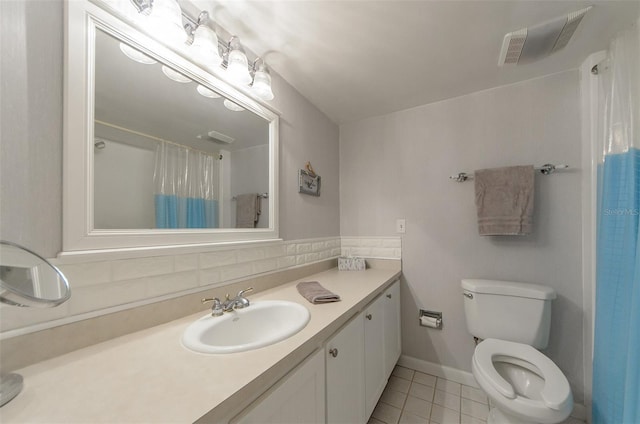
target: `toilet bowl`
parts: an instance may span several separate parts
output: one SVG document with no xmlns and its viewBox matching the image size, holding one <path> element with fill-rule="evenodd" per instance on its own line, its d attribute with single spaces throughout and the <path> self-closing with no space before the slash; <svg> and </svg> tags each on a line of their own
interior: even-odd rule
<svg viewBox="0 0 640 424">
<path fill-rule="evenodd" d="M 488 418 L 488 424 L 507 423 L 558 423 L 566 419 L 572 411 L 573 401 L 569 383 L 560 369 L 546 356 L 531 346 L 525 344 L 495 339 L 486 339 L 477 345 L 472 360 L 472 372 L 479 385 L 483 389 L 494 405 Z"/>
</svg>

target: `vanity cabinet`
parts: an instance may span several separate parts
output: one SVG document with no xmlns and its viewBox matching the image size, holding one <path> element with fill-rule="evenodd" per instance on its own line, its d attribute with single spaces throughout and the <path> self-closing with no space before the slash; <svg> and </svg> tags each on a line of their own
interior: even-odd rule
<svg viewBox="0 0 640 424">
<path fill-rule="evenodd" d="M 400 300 L 400 283 L 396 280 L 386 291 L 367 307 L 363 313 L 364 319 L 364 340 L 365 346 L 364 353 L 365 375 L 365 408 L 366 418 L 370 417 L 401 354 Z"/>
<path fill-rule="evenodd" d="M 371 303 L 328 341 L 325 346 L 327 381 L 327 423 L 357 423 L 366 422 L 371 415 L 384 389 L 401 352 L 400 321 L 400 294 L 399 281 L 396 281 L 381 295 Z"/>
<path fill-rule="evenodd" d="M 384 336 L 385 368 L 385 373 L 388 378 L 391 374 L 401 354 L 401 325 L 400 302 L 400 283 L 397 281 L 387 289 L 383 295 L 385 319 L 384 322 Z"/>
<path fill-rule="evenodd" d="M 318 350 L 271 388 L 240 414 L 231 423 L 253 424 L 308 423 L 325 423 L 325 359 L 323 350 Z"/>
<path fill-rule="evenodd" d="M 327 341 L 325 348 L 326 370 L 326 381 L 327 423 L 363 423 L 367 421 L 365 417 L 364 402 L 364 321 L 359 314 Z"/>
<path fill-rule="evenodd" d="M 325 342 L 324 348 L 312 355 L 254 402 L 231 422 L 236 423 L 365 423 L 371 415 L 385 387 L 400 354 L 400 296 L 399 281 L 396 281 Z"/>
<path fill-rule="evenodd" d="M 365 378 L 365 412 L 367 418 L 371 415 L 386 384 L 387 380 L 385 365 L 385 336 L 384 332 L 385 326 L 385 299 L 384 294 L 380 296 L 365 309 L 363 313 L 364 321 L 364 343 L 365 347 L 364 352 Z"/>
</svg>

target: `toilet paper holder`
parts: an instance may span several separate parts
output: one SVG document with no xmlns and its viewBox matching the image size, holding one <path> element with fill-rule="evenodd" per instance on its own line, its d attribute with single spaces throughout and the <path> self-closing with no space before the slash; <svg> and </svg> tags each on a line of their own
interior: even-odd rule
<svg viewBox="0 0 640 424">
<path fill-rule="evenodd" d="M 442 329 L 442 312 L 424 310 L 420 308 L 419 313 L 419 320 L 420 326 L 434 328 L 438 329 Z"/>
</svg>

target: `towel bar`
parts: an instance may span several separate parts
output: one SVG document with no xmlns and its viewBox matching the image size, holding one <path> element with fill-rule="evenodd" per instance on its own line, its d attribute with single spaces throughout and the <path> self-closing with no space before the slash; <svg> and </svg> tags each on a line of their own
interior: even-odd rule
<svg viewBox="0 0 640 424">
<path fill-rule="evenodd" d="M 264 192 L 266 193 L 260 193 L 259 192 L 258 197 L 263 198 L 269 198 L 269 197 L 268 193 Z M 233 195 L 232 200 L 236 200 L 237 198 L 238 197 L 234 196 Z"/>
<path fill-rule="evenodd" d="M 539 167 L 533 168 L 538 171 L 544 175 L 548 175 L 553 173 L 559 169 L 566 169 L 570 166 L 563 164 L 556 165 L 552 164 L 545 164 Z M 473 175 L 462 172 L 455 175 L 451 175 L 449 178 L 457 182 L 464 182 L 468 180 L 473 179 Z"/>
</svg>

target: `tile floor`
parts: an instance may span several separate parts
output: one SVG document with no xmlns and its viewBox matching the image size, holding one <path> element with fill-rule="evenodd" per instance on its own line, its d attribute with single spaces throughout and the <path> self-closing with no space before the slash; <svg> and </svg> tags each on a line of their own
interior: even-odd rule
<svg viewBox="0 0 640 424">
<path fill-rule="evenodd" d="M 368 424 L 485 424 L 489 411 L 488 400 L 482 390 L 420 372 L 400 366 L 396 366 Z M 582 424 L 582 421 L 570 417 L 564 424 Z"/>
</svg>

